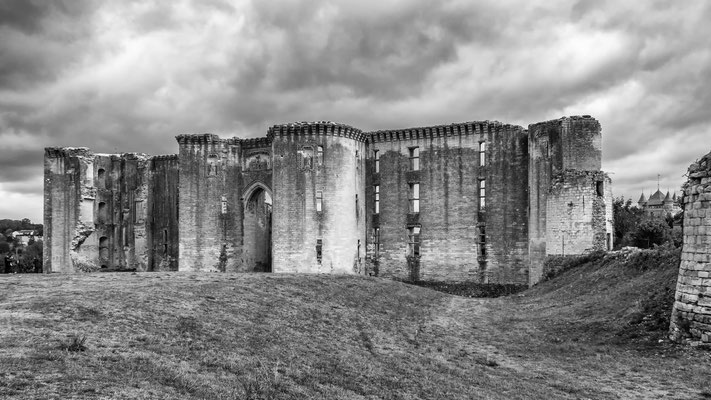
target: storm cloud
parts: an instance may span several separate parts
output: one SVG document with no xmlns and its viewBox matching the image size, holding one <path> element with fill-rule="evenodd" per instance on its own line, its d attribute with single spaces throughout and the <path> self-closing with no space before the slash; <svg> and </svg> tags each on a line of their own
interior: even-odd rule
<svg viewBox="0 0 711 400">
<path fill-rule="evenodd" d="M 336 120 L 367 130 L 409 127 L 489 118 L 521 125 L 568 115 L 590 114 L 600 120 L 603 128 L 603 168 L 612 174 L 615 195 L 637 198 L 642 191 L 656 190 L 658 173 L 662 190 L 680 188 L 687 165 L 711 149 L 711 26 L 711 6 L 706 2 L 547 1 L 536 4 L 526 1 L 363 1 L 289 0 L 276 2 L 252 1 L 127 1 L 115 2 L 15 0 L 0 3 L 0 154 L 0 217 L 41 219 L 43 146 L 87 146 L 98 152 L 133 151 L 160 154 L 176 152 L 175 134 L 208 132 L 239 137 L 263 136 L 270 124 L 306 120 Z"/>
</svg>

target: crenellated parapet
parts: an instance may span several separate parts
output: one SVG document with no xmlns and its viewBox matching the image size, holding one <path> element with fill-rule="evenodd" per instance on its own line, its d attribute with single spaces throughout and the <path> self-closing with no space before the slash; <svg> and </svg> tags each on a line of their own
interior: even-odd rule
<svg viewBox="0 0 711 400">
<path fill-rule="evenodd" d="M 171 154 L 167 155 L 160 155 L 152 156 L 150 159 L 153 161 L 176 161 L 179 159 L 177 154 Z"/>
<path fill-rule="evenodd" d="M 271 147 L 272 141 L 269 137 L 258 137 L 260 138 L 255 138 L 239 139 L 239 143 L 242 147 L 244 149 L 262 148 L 267 147 Z"/>
<path fill-rule="evenodd" d="M 489 133 L 500 129 L 507 130 L 511 129 L 523 132 L 524 128 L 516 125 L 504 124 L 498 121 L 487 121 L 474 121 L 441 125 L 391 130 L 380 130 L 366 133 L 369 143 L 405 140 L 421 139 L 467 135 L 482 134 Z"/>
<path fill-rule="evenodd" d="M 207 133 L 202 134 L 181 134 L 176 136 L 176 140 L 177 140 L 179 144 L 196 144 L 217 143 L 223 141 L 218 135 Z"/>
<path fill-rule="evenodd" d="M 343 137 L 349 138 L 361 142 L 366 142 L 367 135 L 358 129 L 348 125 L 327 121 L 320 121 L 316 122 L 296 122 L 271 126 L 268 130 L 267 138 L 271 141 L 275 137 L 298 136 L 306 136 L 325 135 Z"/>
</svg>

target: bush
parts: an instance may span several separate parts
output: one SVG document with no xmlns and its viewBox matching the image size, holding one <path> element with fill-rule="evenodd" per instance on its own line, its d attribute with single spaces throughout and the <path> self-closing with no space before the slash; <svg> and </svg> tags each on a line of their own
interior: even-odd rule
<svg viewBox="0 0 711 400">
<path fill-rule="evenodd" d="M 641 248 L 651 248 L 655 245 L 661 245 L 667 242 L 672 242 L 672 230 L 664 220 L 660 219 L 647 219 L 639 224 L 632 235 L 635 246 Z"/>
</svg>

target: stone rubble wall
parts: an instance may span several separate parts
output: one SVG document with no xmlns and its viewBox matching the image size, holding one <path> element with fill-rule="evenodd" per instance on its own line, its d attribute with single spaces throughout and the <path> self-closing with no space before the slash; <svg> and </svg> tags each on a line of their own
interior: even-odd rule
<svg viewBox="0 0 711 400">
<path fill-rule="evenodd" d="M 606 202 L 605 192 L 609 193 L 610 179 L 606 174 L 600 171 L 587 171 L 567 170 L 555 176 L 549 191 L 547 202 L 546 251 L 547 255 L 578 255 L 598 250 L 607 250 L 612 247 L 611 236 L 611 219 Z M 598 183 L 603 186 L 598 189 Z"/>
<path fill-rule="evenodd" d="M 711 343 L 711 152 L 689 167 L 687 183 L 683 186 L 683 196 L 682 201 L 684 210 L 683 231 L 683 244 L 674 304 L 670 327 L 670 339 L 678 341 L 687 340 Z"/>
</svg>

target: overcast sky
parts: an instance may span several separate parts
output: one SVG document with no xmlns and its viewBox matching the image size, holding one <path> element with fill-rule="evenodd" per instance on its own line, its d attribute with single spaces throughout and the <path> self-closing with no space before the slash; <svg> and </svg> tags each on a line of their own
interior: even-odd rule
<svg viewBox="0 0 711 400">
<path fill-rule="evenodd" d="M 86 146 L 98 152 L 138 151 L 153 154 L 177 153 L 176 134 L 212 132 L 225 137 L 263 137 L 269 125 L 293 121 L 328 120 L 346 123 L 366 131 L 488 119 L 521 125 L 572 115 L 590 114 L 601 122 L 603 135 L 603 168 L 612 175 L 614 195 L 636 198 L 657 188 L 657 174 L 661 174 L 661 190 L 680 188 L 688 165 L 711 149 L 711 1 L 539 1 L 408 1 L 232 1 L 210 0 L 181 1 L 1 0 L 0 5 L 0 218 L 42 220 L 43 148 L 47 146 Z"/>
</svg>

